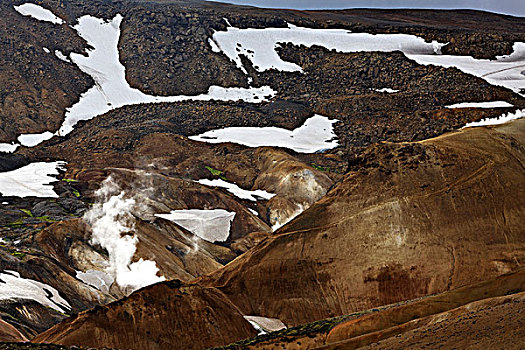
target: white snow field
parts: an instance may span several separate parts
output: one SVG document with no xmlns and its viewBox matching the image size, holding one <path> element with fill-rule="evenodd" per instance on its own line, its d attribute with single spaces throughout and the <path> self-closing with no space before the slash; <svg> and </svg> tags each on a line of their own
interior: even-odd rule
<svg viewBox="0 0 525 350">
<path fill-rule="evenodd" d="M 66 61 L 70 60 L 84 72 L 90 75 L 95 81 L 95 85 L 82 94 L 78 102 L 66 110 L 65 120 L 55 135 L 63 136 L 72 131 L 74 126 L 81 120 L 88 120 L 117 108 L 127 105 L 146 103 L 177 102 L 193 100 L 198 101 L 207 101 L 211 100 L 228 101 L 242 100 L 246 102 L 255 103 L 264 102 L 275 95 L 275 91 L 268 86 L 244 88 L 237 87 L 227 88 L 211 85 L 207 93 L 194 96 L 179 95 L 175 96 L 157 96 L 149 95 L 131 87 L 125 78 L 125 67 L 119 62 L 118 42 L 120 35 L 120 27 L 123 17 L 119 13 L 110 21 L 90 16 L 84 16 L 78 19 L 78 24 L 73 27 L 81 37 L 85 39 L 94 49 L 87 51 L 87 57 L 78 53 L 71 53 L 69 58 L 60 52 L 54 51 L 57 58 Z M 12 146 L 8 144 L 0 144 L 0 150 L 14 151 Z M 37 136 L 35 136 L 34 141 L 24 146 L 32 147 L 36 145 Z M 25 7 L 33 4 L 27 3 Z M 47 139 L 41 138 L 41 142 Z M 31 136 L 25 135 L 26 139 Z"/>
<path fill-rule="evenodd" d="M 65 22 L 60 18 L 58 17 L 49 10 L 44 8 L 41 6 L 31 3 L 25 3 L 18 6 L 14 6 L 15 10 L 24 16 L 29 16 L 41 21 L 50 22 L 56 24 L 62 24 Z"/>
<path fill-rule="evenodd" d="M 246 199 L 252 201 L 256 201 L 260 198 L 268 200 L 277 195 L 266 191 L 262 190 L 256 190 L 252 191 L 243 189 L 233 183 L 228 182 L 221 179 L 212 179 L 214 180 L 206 179 L 201 179 L 196 182 L 204 185 L 212 187 L 216 187 L 225 188 L 229 192 L 241 199 Z"/>
<path fill-rule="evenodd" d="M 52 176 L 59 174 L 58 170 L 64 166 L 65 162 L 55 161 L 57 162 L 40 162 L 32 163 L 15 170 L 0 173 L 0 194 L 4 196 L 29 197 L 29 196 L 40 197 L 46 197 L 57 198 L 58 196 L 54 191 L 51 182 L 58 181 Z"/>
<path fill-rule="evenodd" d="M 300 27 L 289 24 L 289 28 L 241 29 L 231 26 L 225 31 L 218 31 L 213 34 L 210 44 L 214 50 L 220 50 L 246 72 L 239 55 L 246 55 L 258 71 L 264 71 L 268 69 L 276 69 L 284 71 L 302 71 L 301 67 L 293 63 L 282 60 L 275 51 L 279 43 L 291 43 L 295 45 L 304 45 L 308 47 L 315 45 L 345 53 L 364 51 L 377 51 L 390 52 L 400 50 L 408 57 L 423 65 L 431 64 L 446 67 L 456 67 L 464 72 L 480 77 L 492 84 L 506 87 L 520 94 L 520 89 L 525 89 L 525 75 L 521 73 L 525 70 L 525 42 L 516 42 L 513 47 L 513 54 L 506 56 L 499 56 L 496 60 L 478 59 L 468 56 L 441 55 L 441 48 L 447 44 L 434 41 L 429 44 L 419 37 L 405 34 L 380 34 L 356 33 L 339 29 L 315 29 Z"/>
<path fill-rule="evenodd" d="M 57 290 L 46 284 L 30 279 L 21 278 L 19 272 L 8 270 L 0 272 L 0 300 L 8 300 L 27 299 L 36 301 L 42 305 L 53 309 L 62 313 L 69 312 L 71 308 L 70 304 L 60 296 Z"/>
<path fill-rule="evenodd" d="M 308 47 L 316 45 L 322 46 L 328 49 L 334 49 L 341 52 L 378 51 L 390 52 L 398 50 L 413 54 L 432 54 L 439 53 L 441 47 L 445 45 L 437 42 L 427 43 L 421 38 L 412 35 L 402 34 L 381 34 L 355 33 L 342 29 L 316 29 L 301 27 L 289 24 L 287 28 L 272 28 L 256 29 L 252 28 L 242 29 L 230 26 L 226 31 L 216 31 L 212 36 L 214 45 L 210 43 L 215 51 L 219 49 L 228 57 L 236 63 L 239 68 L 246 72 L 242 64 L 240 56 L 245 55 L 250 59 L 256 69 L 260 72 L 270 69 L 275 69 L 283 71 L 302 71 L 301 67 L 293 63 L 282 60 L 276 52 L 277 43 L 292 43 L 296 45 L 304 45 Z"/>
<path fill-rule="evenodd" d="M 457 108 L 498 108 L 513 107 L 513 105 L 505 101 L 491 101 L 489 102 L 466 102 L 445 106 L 447 108 L 452 108 L 450 109 Z"/>
<path fill-rule="evenodd" d="M 503 124 L 512 120 L 523 118 L 525 117 L 525 109 L 521 109 L 523 110 L 518 110 L 514 112 L 503 114 L 500 116 L 496 118 L 489 118 L 483 119 L 479 121 L 466 124 L 463 128 L 472 127 L 484 126 L 495 125 Z"/>
<path fill-rule="evenodd" d="M 202 239 L 211 242 L 219 241 L 221 242 L 226 241 L 230 234 L 230 230 L 231 224 L 236 214 L 235 212 L 229 212 L 223 209 L 213 209 L 209 210 L 193 209 L 187 209 L 183 210 L 174 210 L 167 214 L 155 214 L 155 216 L 172 221 L 186 229 Z"/>
<path fill-rule="evenodd" d="M 225 88 L 217 86 L 211 86 L 208 93 L 195 96 L 157 96 L 149 95 L 131 87 L 125 78 L 125 67 L 119 62 L 118 42 L 120 35 L 120 25 L 123 18 L 119 13 L 112 21 L 107 22 L 102 19 L 89 16 L 80 17 L 78 24 L 73 28 L 95 49 L 88 51 L 88 57 L 77 53 L 70 54 L 71 60 L 83 71 L 91 76 L 96 81 L 95 85 L 82 95 L 78 103 L 67 110 L 65 119 L 57 134 L 64 136 L 70 132 L 79 120 L 87 120 L 117 108 L 127 105 L 144 103 L 177 102 L 189 100 L 243 100 L 249 102 L 264 102 L 268 96 L 272 96 L 276 93 L 269 87 L 253 88 Z"/>
<path fill-rule="evenodd" d="M 212 143 L 219 143 L 230 142 L 244 145 L 251 147 L 271 146 L 288 148 L 301 153 L 313 153 L 337 147 L 339 145 L 333 130 L 333 125 L 337 120 L 328 118 L 320 115 L 315 115 L 305 121 L 303 125 L 293 130 L 275 127 L 231 127 L 220 129 L 211 130 L 199 135 L 191 136 L 188 138 L 197 141 Z"/>
</svg>

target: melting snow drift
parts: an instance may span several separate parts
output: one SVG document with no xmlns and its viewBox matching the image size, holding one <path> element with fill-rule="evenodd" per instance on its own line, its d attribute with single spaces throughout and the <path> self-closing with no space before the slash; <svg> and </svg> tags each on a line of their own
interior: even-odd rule
<svg viewBox="0 0 525 350">
<path fill-rule="evenodd" d="M 263 190 L 259 190 L 251 191 L 243 189 L 236 185 L 237 184 L 230 183 L 221 179 L 216 179 L 212 180 L 206 179 L 201 179 L 196 182 L 204 185 L 212 187 L 218 187 L 225 188 L 229 192 L 241 199 L 246 199 L 252 201 L 257 201 L 258 198 L 260 198 L 268 200 L 275 196 L 275 194 L 267 192 Z"/>
<path fill-rule="evenodd" d="M 479 121 L 466 124 L 463 128 L 472 127 L 483 126 L 496 125 L 503 124 L 512 120 L 523 118 L 525 117 L 525 109 L 521 109 L 523 110 L 518 110 L 512 113 L 504 114 L 496 118 L 489 118 L 483 119 Z"/>
<path fill-rule="evenodd" d="M 63 24 L 64 22 L 63 20 L 52 13 L 51 11 L 40 6 L 32 3 L 26 3 L 19 6 L 14 6 L 15 10 L 24 16 L 29 16 L 34 18 L 38 20 L 49 22 L 56 24 Z"/>
<path fill-rule="evenodd" d="M 338 143 L 336 136 L 333 130 L 333 124 L 338 120 L 332 120 L 324 116 L 319 115 L 315 115 L 304 122 L 303 125 L 291 131 L 283 128 L 273 127 L 231 127 L 220 129 L 212 130 L 199 135 L 188 137 L 192 140 L 211 143 L 233 142 L 251 147 L 271 146 L 288 148 L 301 153 L 313 153 L 337 147 Z"/>
<path fill-rule="evenodd" d="M 6 300 L 27 299 L 36 301 L 42 305 L 53 309 L 61 313 L 70 311 L 71 307 L 68 302 L 61 297 L 56 289 L 46 284 L 30 279 L 21 278 L 19 273 L 15 271 L 6 270 L 0 273 L 0 300 Z"/>
<path fill-rule="evenodd" d="M 446 106 L 446 108 L 498 108 L 513 107 L 513 105 L 505 101 L 492 101 L 488 102 L 464 102 Z"/>
<path fill-rule="evenodd" d="M 155 214 L 155 216 L 172 221 L 183 227 L 197 236 L 204 240 L 211 242 L 219 241 L 222 242 L 227 240 L 230 234 L 230 226 L 235 216 L 235 212 L 229 212 L 223 209 L 202 210 L 198 209 L 189 209 L 187 210 L 174 210 L 169 214 Z"/>
<path fill-rule="evenodd" d="M 50 183 L 57 181 L 53 176 L 59 174 L 58 170 L 66 163 L 57 161 L 59 162 L 42 162 L 32 163 L 15 170 L 0 173 L 0 191 L 1 195 L 6 196 L 29 197 L 29 196 L 40 197 L 49 197 L 56 198 L 59 196 L 54 192 L 53 187 Z"/>
</svg>

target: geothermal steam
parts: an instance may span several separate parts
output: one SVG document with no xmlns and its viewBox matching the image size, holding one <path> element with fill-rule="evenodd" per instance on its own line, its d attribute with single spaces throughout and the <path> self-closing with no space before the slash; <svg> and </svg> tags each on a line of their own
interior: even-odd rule
<svg viewBox="0 0 525 350">
<path fill-rule="evenodd" d="M 148 209 L 137 203 L 141 202 L 121 189 L 111 176 L 103 182 L 101 187 L 95 194 L 98 202 L 85 214 L 83 219 L 91 226 L 92 232 L 91 244 L 97 244 L 106 249 L 109 255 L 109 265 L 106 271 L 124 291 L 132 291 L 151 284 L 165 280 L 163 276 L 156 276 L 159 270 L 154 261 L 141 259 L 136 262 L 131 262 L 136 250 L 138 239 L 132 232 L 134 227 L 135 213 L 141 213 Z"/>
</svg>

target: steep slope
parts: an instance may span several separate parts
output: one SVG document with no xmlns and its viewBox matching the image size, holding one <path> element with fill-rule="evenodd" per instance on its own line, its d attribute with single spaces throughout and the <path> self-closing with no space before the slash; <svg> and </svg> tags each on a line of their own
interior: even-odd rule
<svg viewBox="0 0 525 350">
<path fill-rule="evenodd" d="M 521 219 L 525 206 L 523 180 L 525 121 L 519 120 L 499 127 L 466 129 L 418 143 L 380 144 L 370 148 L 363 158 L 334 190 L 272 237 L 216 273 L 200 281 L 204 284 L 217 287 L 233 299 L 244 313 L 278 318 L 290 326 L 456 288 L 517 269 L 524 260 L 525 238 Z"/>
<path fill-rule="evenodd" d="M 454 289 L 519 269 L 525 254 L 525 238 L 520 220 L 524 209 L 522 183 L 525 143 L 524 135 L 525 121 L 519 120 L 496 127 L 470 128 L 419 143 L 381 144 L 372 147 L 342 182 L 322 199 L 281 229 L 277 233 L 221 269 L 195 281 L 200 286 L 219 292 L 234 304 L 241 314 L 278 318 L 290 326 Z M 106 345 L 105 339 L 111 339 L 111 346 L 130 346 L 120 330 L 133 326 L 137 334 L 153 327 L 156 322 L 134 322 L 113 318 L 98 342 L 93 339 L 94 329 L 99 329 L 99 320 L 123 307 L 131 307 L 131 302 L 125 300 L 117 305 L 81 314 L 81 322 L 69 319 L 33 340 L 70 344 Z M 141 290 L 130 298 L 152 295 L 162 284 Z M 170 334 L 169 342 L 180 345 L 182 335 Z M 470 293 L 457 298 L 463 301 L 485 291 Z M 136 338 L 135 348 L 143 347 L 148 340 Z M 199 320 L 201 327 L 217 328 L 205 320 Z M 149 307 L 158 310 L 158 304 L 152 301 Z M 513 184 L 512 191 L 507 191 L 504 184 Z M 191 332 L 192 325 L 180 325 L 191 328 L 180 332 Z M 146 343 L 153 348 L 159 348 L 159 344 Z M 132 310 L 142 309 L 135 304 Z M 187 307 L 177 303 L 178 308 Z"/>
<path fill-rule="evenodd" d="M 221 349 L 305 349 L 408 348 L 420 348 L 426 346 L 437 345 L 464 348 L 475 345 L 477 349 L 484 345 L 493 348 L 497 342 L 503 348 L 518 348 L 522 345 L 521 338 L 518 334 L 523 318 L 525 275 L 523 269 L 496 278 L 435 295 L 343 316 L 333 319 L 321 320 L 317 322 L 259 336 L 232 344 Z M 501 338 L 495 337 L 494 334 L 508 334 Z M 468 331 L 469 326 L 476 331 Z"/>
</svg>

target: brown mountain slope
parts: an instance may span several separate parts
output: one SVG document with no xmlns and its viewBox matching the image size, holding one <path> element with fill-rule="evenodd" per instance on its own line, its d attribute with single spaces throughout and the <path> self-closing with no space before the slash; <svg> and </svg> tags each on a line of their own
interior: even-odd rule
<svg viewBox="0 0 525 350">
<path fill-rule="evenodd" d="M 467 129 L 419 143 L 383 144 L 372 147 L 342 182 L 325 197 L 278 232 L 222 269 L 196 281 L 200 286 L 215 287 L 245 314 L 279 318 L 288 325 L 294 325 L 441 292 L 484 280 L 518 269 L 525 258 L 525 236 L 520 220 L 524 210 L 525 121 L 520 120 L 502 126 Z M 88 344 L 92 346 L 131 346 L 122 330 L 131 326 L 137 335 L 163 323 L 163 318 L 149 319 L 148 311 L 167 308 L 165 304 L 152 300 L 146 311 L 140 303 L 132 307 L 130 301 L 140 297 L 134 296 L 118 304 L 135 312 L 135 321 L 117 317 L 118 311 L 112 304 L 102 310 L 85 313 L 76 319 L 70 319 L 37 337 L 35 341 L 48 341 L 63 344 Z M 179 323 L 180 332 L 159 331 L 170 344 L 183 344 L 183 335 L 199 328 L 217 330 L 215 341 L 188 344 L 201 347 L 220 344 L 222 335 L 229 334 L 227 329 L 218 330 L 215 323 L 201 317 L 197 323 Z M 153 344 L 149 338 L 134 342 L 136 348 L 147 346 L 159 349 L 160 343 Z M 141 290 L 141 297 L 155 292 L 158 286 Z M 108 316 L 111 323 L 101 327 L 100 320 Z M 174 312 L 188 306 L 183 299 Z M 222 321 L 228 321 L 229 315 L 216 316 Z M 240 339 L 247 336 L 240 331 L 234 334 Z"/>
<path fill-rule="evenodd" d="M 525 158 L 525 121 L 520 120 L 502 126 L 466 129 L 420 143 L 382 144 L 372 147 L 339 185 L 326 196 L 280 231 L 280 235 L 264 242 L 223 269 L 200 282 L 216 287 L 232 298 L 244 313 L 279 318 L 289 326 L 452 289 L 514 270 L 525 260 L 525 232 L 521 221 L 525 208 L 525 185 L 523 181 Z"/>
<path fill-rule="evenodd" d="M 333 319 L 322 320 L 311 324 L 303 325 L 241 341 L 222 348 L 223 349 L 314 349 L 354 349 L 363 347 L 378 348 L 422 348 L 426 346 L 437 347 L 448 344 L 447 348 L 467 348 L 469 343 L 492 344 L 491 349 L 496 343 L 503 344 L 501 348 L 519 348 L 521 337 L 519 333 L 525 317 L 522 313 L 525 306 L 525 269 L 495 278 L 435 295 L 371 310 L 356 313 Z M 507 334 L 509 339 L 496 339 L 490 334 Z M 468 331 L 465 326 L 472 327 L 475 331 Z"/>
<path fill-rule="evenodd" d="M 202 349 L 213 345 L 230 342 L 237 339 L 256 334 L 256 332 L 242 316 L 241 312 L 219 291 L 213 288 L 206 288 L 195 285 L 183 285 L 178 281 L 171 281 L 140 290 L 129 297 L 103 307 L 98 307 L 91 311 L 82 313 L 71 319 L 72 324 L 60 324 L 34 339 L 36 343 L 40 342 L 61 343 L 65 345 L 110 346 L 129 349 Z"/>
</svg>

